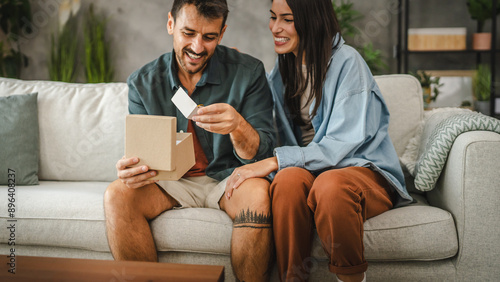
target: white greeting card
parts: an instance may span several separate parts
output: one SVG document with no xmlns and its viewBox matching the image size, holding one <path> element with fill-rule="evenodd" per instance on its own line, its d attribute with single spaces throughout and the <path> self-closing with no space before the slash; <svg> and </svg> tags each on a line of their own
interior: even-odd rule
<svg viewBox="0 0 500 282">
<path fill-rule="evenodd" d="M 176 106 L 180 111 L 187 119 L 191 119 L 192 116 L 196 115 L 198 108 L 198 106 L 180 86 L 178 90 L 174 95 L 171 100 Z"/>
</svg>

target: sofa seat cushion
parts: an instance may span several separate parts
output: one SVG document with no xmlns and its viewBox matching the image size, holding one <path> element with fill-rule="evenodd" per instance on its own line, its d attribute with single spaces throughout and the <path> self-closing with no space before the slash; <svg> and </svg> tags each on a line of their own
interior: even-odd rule
<svg viewBox="0 0 500 282">
<path fill-rule="evenodd" d="M 222 211 L 214 209 L 191 208 L 189 209 L 181 209 L 169 211 L 164 213 L 153 221 L 152 226 L 155 242 L 159 251 L 201 252 L 215 254 L 230 254 L 230 245 L 232 230 L 232 221 L 228 215 Z"/>
<path fill-rule="evenodd" d="M 16 234 L 16 246 L 29 245 L 73 248 L 104 252 L 109 252 L 105 229 L 105 218 L 103 204 L 103 198 L 108 182 L 70 182 L 40 181 L 39 186 L 16 186 L 16 197 L 17 209 L 15 216 L 17 229 Z M 221 254 L 229 254 L 229 245 L 232 227 L 232 221 L 224 212 L 212 209 L 188 209 L 186 210 L 173 210 L 162 214 L 152 222 L 152 227 L 157 246 L 160 251 L 188 251 Z M 0 209 L 0 226 L 7 226 L 8 214 L 6 209 Z M 0 244 L 6 244 L 10 234 L 6 228 L 0 231 Z M 0 207 L 7 207 L 7 197 L 0 197 Z M 8 186 L 0 186 L 0 195 L 7 195 Z"/>
<path fill-rule="evenodd" d="M 103 205 L 103 194 L 109 182 L 55 182 L 41 181 L 39 186 L 22 186 L 16 188 L 17 219 L 16 246 L 31 245 L 75 248 L 103 252 L 109 252 L 106 236 Z M 452 217 L 448 212 L 428 205 L 421 197 L 414 197 L 421 200 L 416 204 L 392 210 L 368 220 L 365 224 L 365 257 L 370 261 L 388 260 L 436 260 L 454 256 L 458 248 L 456 231 Z M 230 254 L 229 242 L 231 238 L 232 224 L 231 219 L 222 211 L 211 209 L 184 209 L 165 212 L 151 222 L 156 244 L 159 251 L 174 251 L 225 254 Z M 313 256 L 320 259 L 326 258 L 317 237 L 313 243 Z M 7 209 L 0 209 L 0 226 L 7 226 Z M 0 244 L 6 244 L 9 234 L 3 229 L 0 233 Z M 0 195 L 7 195 L 7 186 L 0 186 Z M 7 206 L 7 197 L 0 197 L 0 206 Z"/>
<path fill-rule="evenodd" d="M 46 246 L 76 248 L 98 251 L 109 251 L 105 231 L 103 204 L 103 193 L 109 183 L 101 182 L 56 182 L 40 181 L 38 186 L 16 186 L 16 207 L 15 220 L 17 220 L 15 237 L 17 248 L 23 245 Z M 0 224 L 6 227 L 7 213 L 6 209 L 0 209 Z M 0 242 L 5 244 L 8 234 L 2 230 L 0 234 Z M 0 197 L 0 206 L 7 207 L 6 197 Z M 7 187 L 0 185 L 0 193 L 7 196 Z"/>
</svg>

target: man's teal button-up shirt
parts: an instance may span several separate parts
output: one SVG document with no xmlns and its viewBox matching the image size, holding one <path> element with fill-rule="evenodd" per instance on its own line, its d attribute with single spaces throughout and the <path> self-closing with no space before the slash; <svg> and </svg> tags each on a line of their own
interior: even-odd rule
<svg viewBox="0 0 500 282">
<path fill-rule="evenodd" d="M 204 71 L 191 97 L 198 104 L 209 105 L 217 103 L 226 103 L 234 107 L 259 134 L 260 140 L 258 152 L 253 160 L 242 160 L 235 152 L 229 135 L 214 134 L 195 126 L 195 130 L 209 164 L 206 170 L 206 175 L 220 181 L 229 176 L 236 167 L 272 156 L 275 140 L 272 115 L 273 103 L 263 64 L 259 60 L 229 48 L 219 45 Z M 177 118 L 177 130 L 187 131 L 188 121 L 171 101 L 178 88 L 182 86 L 177 74 L 177 65 L 175 59 L 175 54 L 171 52 L 163 55 L 136 71 L 128 78 L 129 94 L 129 114 L 139 114 L 173 116 Z"/>
</svg>

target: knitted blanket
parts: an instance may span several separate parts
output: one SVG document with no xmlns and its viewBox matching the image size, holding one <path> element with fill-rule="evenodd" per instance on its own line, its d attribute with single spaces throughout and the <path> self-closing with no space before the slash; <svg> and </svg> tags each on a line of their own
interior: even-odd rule
<svg viewBox="0 0 500 282">
<path fill-rule="evenodd" d="M 445 164 L 450 150 L 455 140 L 460 134 L 471 131 L 492 131 L 500 134 L 500 120 L 476 112 L 466 111 L 450 111 L 434 115 L 425 122 L 433 124 L 434 122 L 435 126 L 431 126 L 425 125 L 425 128 L 429 128 L 430 135 L 424 131 L 420 140 L 427 140 L 426 144 L 420 143 L 425 146 L 419 146 L 418 161 L 416 161 L 413 171 L 410 164 L 409 170 L 415 178 L 415 187 L 421 191 L 429 191 L 434 188 Z"/>
</svg>

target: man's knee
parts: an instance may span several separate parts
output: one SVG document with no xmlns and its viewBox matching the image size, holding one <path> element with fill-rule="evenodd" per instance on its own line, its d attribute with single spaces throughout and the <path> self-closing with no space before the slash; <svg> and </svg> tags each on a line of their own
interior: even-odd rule
<svg viewBox="0 0 500 282">
<path fill-rule="evenodd" d="M 104 204 L 105 210 L 108 210 L 116 208 L 123 208 L 129 206 L 133 203 L 133 194 L 132 196 L 133 189 L 129 188 L 120 180 L 116 180 L 110 184 L 107 188 L 104 194 Z"/>
<path fill-rule="evenodd" d="M 246 216 L 248 214 L 256 214 L 264 216 L 270 215 L 271 204 L 269 194 L 269 184 L 268 180 L 255 178 L 246 180 L 238 189 L 234 191 L 233 195 L 230 200 L 224 202 L 221 206 L 233 220 L 238 217 Z"/>
<path fill-rule="evenodd" d="M 270 209 L 269 183 L 267 180 L 260 178 L 250 179 L 246 181 L 245 186 L 242 190 L 241 198 L 247 200 L 243 202 L 248 203 L 248 207 L 250 207 L 256 210 L 269 211 Z"/>
</svg>

